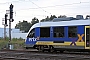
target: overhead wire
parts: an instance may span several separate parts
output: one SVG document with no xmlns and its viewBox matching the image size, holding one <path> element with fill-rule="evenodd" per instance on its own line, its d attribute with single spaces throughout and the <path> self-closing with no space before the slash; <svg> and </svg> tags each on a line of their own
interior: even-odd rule
<svg viewBox="0 0 90 60">
<path fill-rule="evenodd" d="M 41 8 L 47 8 L 60 6 L 72 5 L 85 3 L 90 3 L 90 2 L 80 2 L 78 3 L 73 3 L 69 4 L 57 5 L 52 6 L 40 7 L 38 5 L 38 8 L 30 8 L 17 10 L 17 11 L 24 10 L 35 9 L 41 9 L 39 8 L 43 9 Z M 36 5 L 36 4 L 32 2 L 32 3 Z M 46 12 L 44 9 L 43 10 Z"/>
<path fill-rule="evenodd" d="M 69 4 L 57 5 L 52 6 L 40 7 L 38 8 L 45 8 L 54 7 L 61 6 L 72 5 L 85 3 L 90 3 L 90 2 L 81 2 L 77 3 L 73 3 Z M 37 8 L 28 8 L 31 9 L 39 9 Z"/>
<path fill-rule="evenodd" d="M 29 1 L 33 4 L 35 5 L 39 8 L 34 8 L 22 9 L 16 11 L 20 11 L 23 10 L 36 9 L 41 9 L 45 12 L 50 14 L 51 16 L 52 14 L 44 9 L 42 8 L 47 8 L 54 7 L 61 6 L 74 5 L 79 4 L 90 3 L 88 0 L 88 2 L 84 2 L 74 3 L 69 4 L 57 5 L 52 6 L 40 7 L 36 4 L 30 0 Z"/>
<path fill-rule="evenodd" d="M 7 4 L 15 2 L 14 3 L 20 2 L 24 2 L 20 0 L 18 1 L 14 1 L 2 3 L 0 3 L 2 5 L 3 4 Z"/>
<path fill-rule="evenodd" d="M 32 8 L 22 9 L 16 10 L 18 11 L 23 10 L 36 9 L 40 9 L 40 8 L 44 11 L 47 12 L 43 9 L 41 8 L 47 8 L 60 6 L 72 5 L 85 3 L 90 3 L 90 1 L 86 2 L 73 3 L 69 4 L 56 5 L 43 7 L 39 7 L 39 6 L 30 0 L 28 0 L 39 8 Z M 10 3 L 12 2 L 8 2 L 4 3 L 0 3 L 1 4 L 5 4 Z M 20 2 L 21 0 L 17 1 L 11 1 L 14 2 Z"/>
<path fill-rule="evenodd" d="M 90 3 L 90 1 L 86 2 L 82 2 L 76 3 L 66 4 L 58 5 L 48 6 L 44 7 L 40 7 L 36 4 L 30 0 L 28 0 L 39 8 L 28 8 L 30 9 L 34 9 L 45 8 L 54 7 L 61 6 L 72 5 L 85 3 Z M 3 3 L 0 3 L 1 4 L 5 4 L 15 2 L 20 2 L 21 0 L 17 1 L 15 1 Z M 23 0 L 23 2 L 24 2 L 24 1 Z"/>
<path fill-rule="evenodd" d="M 90 3 L 90 2 L 85 2 L 73 3 L 69 4 L 57 5 L 52 6 L 40 7 L 36 4 L 30 0 L 28 0 L 39 8 L 28 8 L 31 9 L 41 9 L 45 12 L 49 13 L 50 15 L 52 14 L 48 12 L 44 9 L 43 8 L 55 7 L 60 6 L 72 5 L 84 3 Z M 25 9 L 23 10 L 27 10 L 29 9 Z"/>
<path fill-rule="evenodd" d="M 90 3 L 88 0 L 88 2 L 84 2 L 74 3 L 68 4 L 56 5 L 43 7 L 40 7 L 36 4 L 30 0 L 29 1 L 33 4 L 35 5 L 39 8 L 33 8 L 21 9 L 15 11 L 19 11 L 23 10 L 36 9 L 41 9 L 45 12 L 51 14 L 51 13 L 42 8 L 47 8 L 54 7 L 61 6 L 74 5 L 79 4 Z M 20 2 L 24 1 L 23 2 L 26 0 L 21 0 L 23 1 L 20 0 L 19 1 L 15 1 L 3 3 L 0 3 L 1 4 L 5 4 L 9 3 L 16 2 L 16 3 L 22 1 Z M 0 12 L 1 13 L 4 11 Z"/>
<path fill-rule="evenodd" d="M 51 14 L 52 13 L 48 12 L 40 7 L 36 4 L 30 0 L 29 1 L 33 4 L 37 6 L 37 7 L 41 9 L 45 12 L 50 14 L 51 16 Z"/>
</svg>

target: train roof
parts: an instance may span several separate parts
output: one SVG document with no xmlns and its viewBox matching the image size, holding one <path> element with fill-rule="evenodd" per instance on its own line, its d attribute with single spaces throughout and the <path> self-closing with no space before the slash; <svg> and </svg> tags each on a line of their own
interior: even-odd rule
<svg viewBox="0 0 90 60">
<path fill-rule="evenodd" d="M 33 28 L 40 27 L 44 27 L 57 26 L 72 26 L 85 25 L 90 25 L 90 19 L 85 20 L 81 19 L 83 20 L 77 20 L 65 21 L 59 21 L 55 22 L 51 21 L 47 22 L 40 22 L 33 25 L 30 29 L 31 31 Z"/>
</svg>

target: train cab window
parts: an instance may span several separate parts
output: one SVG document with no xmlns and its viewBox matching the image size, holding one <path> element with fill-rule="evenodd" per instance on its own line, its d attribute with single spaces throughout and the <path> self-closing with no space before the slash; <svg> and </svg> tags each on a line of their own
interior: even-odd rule
<svg viewBox="0 0 90 60">
<path fill-rule="evenodd" d="M 29 33 L 27 37 L 31 38 L 35 37 L 35 29 L 32 29 Z"/>
<path fill-rule="evenodd" d="M 77 27 L 75 26 L 69 26 L 68 29 L 68 37 L 77 37 Z"/>
<path fill-rule="evenodd" d="M 41 27 L 40 30 L 40 37 L 50 37 L 50 27 Z"/>
<path fill-rule="evenodd" d="M 54 27 L 53 30 L 53 37 L 64 37 L 64 27 Z"/>
</svg>

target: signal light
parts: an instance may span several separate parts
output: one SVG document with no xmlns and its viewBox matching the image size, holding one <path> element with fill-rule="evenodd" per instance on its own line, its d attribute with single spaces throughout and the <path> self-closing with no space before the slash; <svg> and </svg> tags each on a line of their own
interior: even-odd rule
<svg viewBox="0 0 90 60">
<path fill-rule="evenodd" d="M 13 18 L 13 5 L 11 3 L 10 8 L 10 19 L 12 19 L 11 23 L 12 22 L 14 21 Z"/>
<path fill-rule="evenodd" d="M 7 25 L 7 16 L 9 15 L 5 14 L 5 25 Z"/>
<path fill-rule="evenodd" d="M 14 20 L 15 19 L 10 19 L 10 22 L 13 22 Z"/>
</svg>

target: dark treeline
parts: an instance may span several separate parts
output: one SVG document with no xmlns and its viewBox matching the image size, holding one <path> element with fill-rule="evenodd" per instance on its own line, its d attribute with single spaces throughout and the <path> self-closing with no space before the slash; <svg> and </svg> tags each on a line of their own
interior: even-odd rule
<svg viewBox="0 0 90 60">
<path fill-rule="evenodd" d="M 15 27 L 16 29 L 20 29 L 20 31 L 27 32 L 29 31 L 30 27 L 36 23 L 38 23 L 40 21 L 41 22 L 50 21 L 54 19 L 55 18 L 65 18 L 66 16 L 65 15 L 61 15 L 57 17 L 54 15 L 49 16 L 51 17 L 48 16 L 45 18 L 41 20 L 37 20 L 39 19 L 35 17 L 30 21 L 32 22 L 30 22 L 23 20 L 23 22 L 19 21 L 19 23 L 17 23 Z"/>
</svg>

